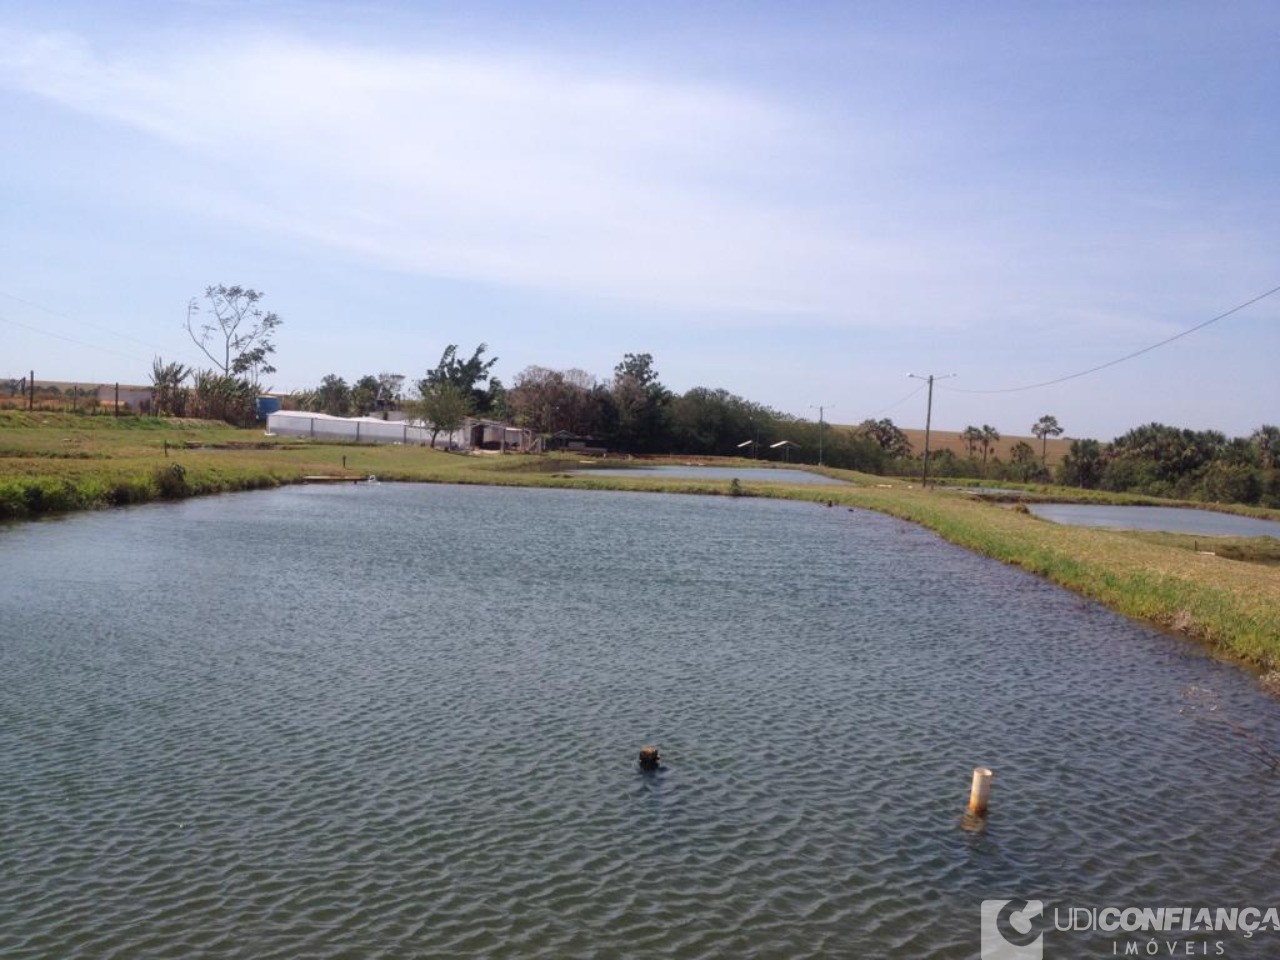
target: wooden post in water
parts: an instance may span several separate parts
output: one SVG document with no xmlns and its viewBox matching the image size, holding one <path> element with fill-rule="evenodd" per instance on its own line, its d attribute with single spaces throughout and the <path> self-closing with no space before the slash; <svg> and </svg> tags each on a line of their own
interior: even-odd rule
<svg viewBox="0 0 1280 960">
<path fill-rule="evenodd" d="M 990 782 L 994 772 L 990 768 L 982 767 L 974 768 L 968 808 L 969 814 L 980 817 L 986 816 L 988 809 Z"/>
</svg>

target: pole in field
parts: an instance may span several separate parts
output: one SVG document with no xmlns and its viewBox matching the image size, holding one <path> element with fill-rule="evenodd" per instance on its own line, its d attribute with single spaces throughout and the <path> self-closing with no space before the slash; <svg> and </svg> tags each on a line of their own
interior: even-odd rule
<svg viewBox="0 0 1280 960">
<path fill-rule="evenodd" d="M 815 408 L 819 410 L 819 425 L 818 437 L 819 441 L 818 460 L 818 466 L 824 466 L 823 458 L 824 448 L 823 438 L 824 430 L 824 417 L 825 405 L 816 405 L 816 407 L 811 405 L 810 410 Z"/>
<path fill-rule="evenodd" d="M 930 451 L 931 415 L 933 386 L 935 379 L 946 379 L 956 377 L 955 373 L 939 376 L 931 374 L 923 376 L 909 373 L 907 377 L 923 380 L 928 383 L 928 391 L 925 444 L 924 448 L 922 478 L 922 487 L 927 488 Z"/>
</svg>

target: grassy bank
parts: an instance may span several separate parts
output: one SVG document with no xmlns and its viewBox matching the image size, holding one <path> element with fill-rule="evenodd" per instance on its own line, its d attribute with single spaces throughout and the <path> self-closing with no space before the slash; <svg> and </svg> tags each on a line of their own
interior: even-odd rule
<svg viewBox="0 0 1280 960">
<path fill-rule="evenodd" d="M 24 519 L 51 513 L 301 482 L 307 475 L 362 477 L 372 474 L 383 480 L 634 490 L 730 495 L 729 482 L 645 477 L 571 476 L 576 462 L 514 456 L 466 457 L 412 447 L 319 444 L 306 440 L 265 438 L 260 431 L 240 431 L 209 423 L 0 413 L 0 519 Z M 846 486 L 740 484 L 741 493 L 872 509 L 924 525 L 954 543 L 1037 574 L 1128 615 L 1198 638 L 1218 654 L 1272 670 L 1280 665 L 1280 567 L 1265 562 L 1269 548 L 1247 543 L 1239 549 L 1255 562 L 1241 562 L 1212 547 L 1189 549 L 1183 540 L 1058 525 L 961 493 L 920 490 L 912 484 L 828 469 L 825 474 L 851 482 Z M 762 464 L 740 460 L 743 468 Z"/>
<path fill-rule="evenodd" d="M 993 504 L 930 492 L 861 490 L 856 498 L 866 506 L 925 525 L 953 543 L 1032 572 L 1123 613 L 1198 638 L 1219 654 L 1270 669 L 1280 664 L 1280 568 L 1187 550 L 1182 543 L 1166 542 L 1115 531 L 1055 524 Z"/>
<path fill-rule="evenodd" d="M 1160 498 L 1140 494 L 1068 487 L 1049 484 L 1026 484 L 1003 481 L 945 478 L 936 482 L 938 486 L 1000 503 L 1084 503 L 1097 505 L 1182 507 L 1280 521 L 1280 510 L 1255 505 Z M 912 478 L 899 478 L 905 483 L 914 482 Z"/>
</svg>

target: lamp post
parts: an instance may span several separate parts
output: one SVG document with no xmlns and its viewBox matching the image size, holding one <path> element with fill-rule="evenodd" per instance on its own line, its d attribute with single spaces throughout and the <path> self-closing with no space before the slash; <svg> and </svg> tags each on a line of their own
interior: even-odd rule
<svg viewBox="0 0 1280 960">
<path fill-rule="evenodd" d="M 935 379 L 945 379 L 955 377 L 954 373 L 936 377 L 932 374 L 922 376 L 910 372 L 907 377 L 923 380 L 928 383 L 928 394 L 925 443 L 923 460 L 922 487 L 927 489 L 930 446 L 931 414 L 933 386 Z"/>
</svg>

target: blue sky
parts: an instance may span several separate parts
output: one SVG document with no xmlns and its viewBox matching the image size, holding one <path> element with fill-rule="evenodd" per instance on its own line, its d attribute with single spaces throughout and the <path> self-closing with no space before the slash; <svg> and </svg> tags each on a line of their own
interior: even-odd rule
<svg viewBox="0 0 1280 960">
<path fill-rule="evenodd" d="M 650 352 L 669 388 L 721 387 L 795 415 L 853 423 L 872 416 L 923 427 L 924 397 L 907 373 L 957 374 L 935 391 L 934 425 L 945 430 L 987 423 L 1012 436 L 1052 412 L 1071 436 L 1107 439 L 1150 420 L 1238 435 L 1280 420 L 1280 294 L 1132 361 L 1051 388 L 987 393 L 1058 378 L 1137 351 L 1280 285 L 1280 6 L 1272 2 L 476 4 L 296 2 L 0 3 L 0 376 L 145 382 L 153 356 L 193 363 L 201 358 L 182 330 L 187 302 L 211 283 L 252 285 L 282 317 L 273 387 L 286 390 L 388 370 L 419 378 L 448 344 L 488 343 L 507 384 L 527 365 L 583 369 L 604 379 L 625 352 Z"/>
</svg>

